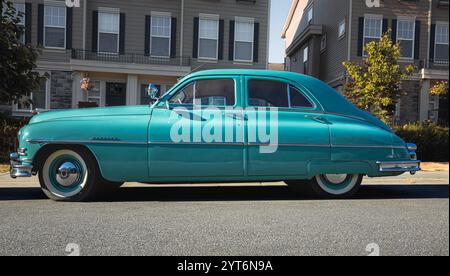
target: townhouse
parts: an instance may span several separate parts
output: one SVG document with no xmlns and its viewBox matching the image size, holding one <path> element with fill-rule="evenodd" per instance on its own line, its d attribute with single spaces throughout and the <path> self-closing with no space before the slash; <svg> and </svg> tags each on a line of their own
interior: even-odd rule
<svg viewBox="0 0 450 276">
<path fill-rule="evenodd" d="M 111 106 L 148 104 L 150 100 L 145 91 L 149 83 L 157 84 L 162 94 L 178 81 L 177 80 L 193 71 L 218 68 L 266 68 L 268 52 L 269 0 L 79 0 L 79 7 L 68 7 L 66 0 L 13 0 L 16 8 L 25 14 L 22 21 L 25 27 L 24 42 L 43 47 L 39 58 L 37 71 L 50 74 L 47 82 L 30 94 L 33 104 L 24 101 L 3 108 L 9 109 L 13 116 L 27 116 L 35 109 L 66 109 L 90 106 Z M 81 91 L 80 82 L 84 77 L 88 77 L 93 85 L 92 89 L 87 92 Z"/>
<path fill-rule="evenodd" d="M 448 124 L 448 97 L 432 97 L 428 94 L 430 89 L 437 81 L 448 81 L 449 27 L 449 1 L 439 0 L 297 0 L 293 1 L 282 35 L 285 40 L 286 48 L 286 70 L 309 74 L 319 78 L 338 90 L 340 90 L 347 79 L 342 63 L 344 61 L 361 62 L 365 56 L 363 46 L 371 41 L 378 40 L 388 29 L 392 30 L 392 39 L 401 43 L 401 64 L 414 64 L 417 69 L 409 80 L 404 82 L 402 88 L 407 94 L 402 97 L 397 105 L 396 118 L 397 123 L 402 123 L 429 120 Z"/>
</svg>

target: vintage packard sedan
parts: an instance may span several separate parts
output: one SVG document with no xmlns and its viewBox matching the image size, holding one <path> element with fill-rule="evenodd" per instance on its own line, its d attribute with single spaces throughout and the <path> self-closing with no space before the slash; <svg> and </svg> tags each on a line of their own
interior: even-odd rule
<svg viewBox="0 0 450 276">
<path fill-rule="evenodd" d="M 268 182 L 284 181 L 295 191 L 313 192 L 321 197 L 332 198 L 348 198 L 355 194 L 365 176 L 372 177 L 395 176 L 408 172 L 413 174 L 421 168 L 417 158 L 415 145 L 406 143 L 392 132 L 388 126 L 369 114 L 356 108 L 337 92 L 319 80 L 295 73 L 251 70 L 210 70 L 192 74 L 182 79 L 170 91 L 157 98 L 152 85 L 148 92 L 155 102 L 149 106 L 128 106 L 45 112 L 34 116 L 19 134 L 20 145 L 17 153 L 11 153 L 11 174 L 13 178 L 37 175 L 44 193 L 51 199 L 61 201 L 83 201 L 92 200 L 107 191 L 116 189 L 125 182 L 136 182 L 157 184 L 178 183 Z"/>
</svg>

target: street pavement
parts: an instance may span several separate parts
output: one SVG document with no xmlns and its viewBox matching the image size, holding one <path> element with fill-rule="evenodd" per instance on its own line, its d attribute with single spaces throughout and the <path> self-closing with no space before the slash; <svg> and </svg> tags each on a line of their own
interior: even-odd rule
<svg viewBox="0 0 450 276">
<path fill-rule="evenodd" d="M 143 185 L 135 183 L 128 183 L 105 202 L 85 203 L 59 203 L 48 200 L 41 192 L 36 178 L 11 180 L 7 174 L 0 175 L 0 255 L 68 255 L 72 247 L 82 255 L 272 255 L 369 255 L 370 248 L 375 248 L 373 252 L 382 255 L 449 255 L 449 172 L 421 172 L 414 176 L 407 175 L 391 178 L 366 179 L 360 193 L 353 200 L 317 200 L 292 194 L 283 183 L 263 183 L 232 185 L 218 184 L 190 186 L 186 185 L 168 186 Z"/>
</svg>

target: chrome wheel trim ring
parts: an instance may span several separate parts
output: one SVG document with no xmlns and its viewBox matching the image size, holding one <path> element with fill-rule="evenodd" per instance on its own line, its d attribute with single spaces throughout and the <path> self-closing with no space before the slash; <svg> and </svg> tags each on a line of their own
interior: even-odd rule
<svg viewBox="0 0 450 276">
<path fill-rule="evenodd" d="M 46 160 L 43 167 L 43 179 L 45 187 L 53 194 L 58 197 L 65 198 L 71 197 L 77 195 L 85 186 L 87 182 L 89 172 L 88 172 L 86 164 L 81 156 L 75 152 L 71 150 L 58 150 L 50 155 Z M 59 169 L 64 169 L 63 166 L 67 163 L 75 164 L 70 162 L 66 162 L 62 164 L 59 168 L 57 172 L 50 172 L 53 161 L 61 156 L 65 155 L 69 155 L 78 161 L 78 163 L 82 167 L 78 170 L 83 172 L 81 176 L 78 172 L 76 180 L 70 184 L 74 184 L 78 179 L 81 183 L 73 189 L 67 191 L 63 191 L 59 189 L 53 185 L 49 175 L 52 173 L 56 174 L 55 178 L 60 185 L 64 187 L 70 187 L 71 185 L 66 186 L 63 183 L 67 184 L 69 182 L 59 182 L 64 177 L 61 175 L 59 175 Z M 69 175 L 70 181 L 74 180 Z"/>
<path fill-rule="evenodd" d="M 326 183 L 324 180 L 328 181 L 325 175 L 320 175 L 316 176 L 316 180 L 321 189 L 328 193 L 332 195 L 343 195 L 349 192 L 355 187 L 358 182 L 359 175 L 357 174 L 353 174 L 355 175 L 345 175 L 347 176 L 345 180 L 341 183 L 336 184 L 330 183 Z M 338 187 L 342 185 L 342 188 Z"/>
</svg>

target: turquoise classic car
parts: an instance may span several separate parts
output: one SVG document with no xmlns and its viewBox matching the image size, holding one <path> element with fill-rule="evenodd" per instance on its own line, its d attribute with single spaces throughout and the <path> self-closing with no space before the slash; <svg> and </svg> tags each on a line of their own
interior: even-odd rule
<svg viewBox="0 0 450 276">
<path fill-rule="evenodd" d="M 396 176 L 406 172 L 414 173 L 420 169 L 420 163 L 417 159 L 415 145 L 406 143 L 392 132 L 389 127 L 371 115 L 356 108 L 336 91 L 317 79 L 294 73 L 257 70 L 212 70 L 194 73 L 182 79 L 169 91 L 157 99 L 154 85 L 149 90 L 155 101 L 151 106 L 129 106 L 45 112 L 34 116 L 19 134 L 20 145 L 17 153 L 11 153 L 11 177 L 29 177 L 37 174 L 44 193 L 51 199 L 61 201 L 85 201 L 94 199 L 105 192 L 116 189 L 125 182 L 160 183 L 196 183 L 284 181 L 295 191 L 314 192 L 321 197 L 332 198 L 348 198 L 355 194 L 365 176 L 373 177 Z"/>
</svg>

